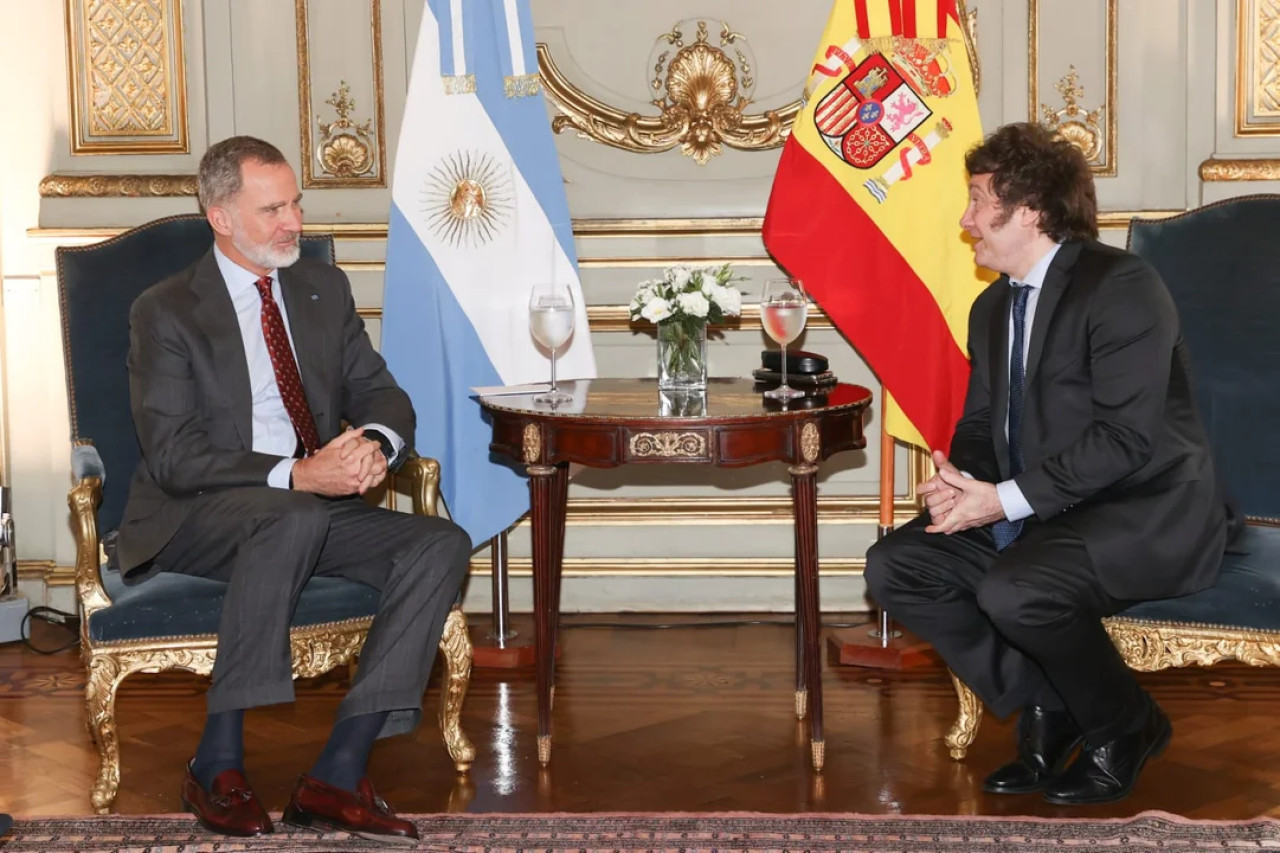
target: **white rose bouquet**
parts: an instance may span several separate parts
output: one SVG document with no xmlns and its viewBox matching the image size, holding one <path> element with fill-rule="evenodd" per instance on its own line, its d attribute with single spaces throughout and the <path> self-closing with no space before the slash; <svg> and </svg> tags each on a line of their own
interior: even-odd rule
<svg viewBox="0 0 1280 853">
<path fill-rule="evenodd" d="M 740 315 L 742 304 L 741 293 L 733 283 L 744 279 L 734 275 L 728 263 L 718 266 L 699 267 L 677 266 L 666 268 L 663 278 L 641 281 L 629 307 L 632 321 L 646 320 L 657 325 L 661 352 L 660 377 L 681 377 L 700 373 L 705 385 L 705 332 L 708 323 L 721 323 L 727 317 Z M 685 384 L 677 379 L 675 384 Z"/>
</svg>

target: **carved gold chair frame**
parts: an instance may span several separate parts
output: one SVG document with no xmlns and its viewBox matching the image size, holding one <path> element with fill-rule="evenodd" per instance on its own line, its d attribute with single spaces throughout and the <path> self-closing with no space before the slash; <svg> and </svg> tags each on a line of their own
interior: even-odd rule
<svg viewBox="0 0 1280 853">
<path fill-rule="evenodd" d="M 80 648 L 88 672 L 86 695 L 89 731 L 99 750 L 101 767 L 90 798 L 96 813 L 107 813 L 114 803 L 120 782 L 120 756 L 114 703 L 120 683 L 131 674 L 182 670 L 204 675 L 210 674 L 216 655 L 216 634 L 165 637 L 123 642 L 94 642 L 88 633 L 90 615 L 111 605 L 99 575 L 102 558 L 96 512 L 102 500 L 102 479 L 88 475 L 75 484 L 68 495 L 77 541 L 76 588 L 82 610 Z M 446 747 L 460 775 L 469 772 L 476 750 L 460 727 L 460 715 L 470 679 L 472 652 L 465 616 L 456 604 L 447 619 L 440 645 L 445 663 L 439 721 Z M 370 617 L 294 628 L 291 632 L 293 677 L 314 677 L 356 660 L 372 621 Z M 440 467 L 434 459 L 410 458 L 396 476 L 410 482 L 414 514 L 437 515 Z"/>
<path fill-rule="evenodd" d="M 1201 624 L 1138 620 L 1117 616 L 1104 619 L 1103 624 L 1127 666 L 1135 670 L 1145 672 L 1196 665 L 1206 666 L 1232 660 L 1255 666 L 1280 666 L 1280 633 Z M 953 760 L 963 760 L 976 737 L 983 715 L 982 705 L 976 694 L 952 673 L 952 679 L 959 702 L 959 715 L 944 740 Z"/>
</svg>

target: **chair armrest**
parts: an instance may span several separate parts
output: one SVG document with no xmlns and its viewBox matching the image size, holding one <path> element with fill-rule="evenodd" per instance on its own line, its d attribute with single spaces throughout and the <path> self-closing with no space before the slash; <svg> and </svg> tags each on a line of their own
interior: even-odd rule
<svg viewBox="0 0 1280 853">
<path fill-rule="evenodd" d="M 71 456 L 72 476 L 78 482 L 90 477 L 96 477 L 105 483 L 105 466 L 95 446 L 82 440 L 73 447 Z"/>
<path fill-rule="evenodd" d="M 397 471 L 397 476 L 408 477 L 411 483 L 411 491 L 414 515 L 438 516 L 438 507 L 440 472 L 439 462 L 434 459 L 415 455 L 407 459 Z"/>
<path fill-rule="evenodd" d="M 97 517 L 97 511 L 102 499 L 102 486 L 105 474 L 100 455 L 90 444 L 78 444 L 72 452 L 72 467 L 77 481 L 68 494 L 68 503 L 71 511 L 76 539 L 76 589 L 82 612 L 81 627 L 82 633 L 88 630 L 89 617 L 92 613 L 109 606 L 111 602 L 102 585 L 100 573 L 101 551 Z"/>
</svg>

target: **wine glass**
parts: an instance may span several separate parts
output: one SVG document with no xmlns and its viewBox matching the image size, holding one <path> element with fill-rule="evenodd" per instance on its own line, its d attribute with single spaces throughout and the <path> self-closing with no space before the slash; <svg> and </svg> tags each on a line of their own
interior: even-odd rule
<svg viewBox="0 0 1280 853">
<path fill-rule="evenodd" d="M 787 345 L 796 339 L 804 329 L 807 317 L 808 298 L 800 280 L 789 278 L 771 280 L 766 283 L 761 304 L 763 326 L 766 332 L 781 348 L 781 382 L 779 387 L 762 392 L 764 397 L 785 400 L 803 396 L 804 392 L 787 385 Z"/>
<path fill-rule="evenodd" d="M 539 282 L 532 287 L 529 302 L 529 324 L 531 333 L 535 340 L 550 351 L 550 382 L 548 391 L 535 397 L 533 402 L 554 405 L 566 403 L 573 399 L 571 395 L 558 389 L 556 375 L 557 350 L 564 345 L 573 333 L 575 318 L 575 308 L 572 290 L 569 284 L 561 282 Z"/>
</svg>

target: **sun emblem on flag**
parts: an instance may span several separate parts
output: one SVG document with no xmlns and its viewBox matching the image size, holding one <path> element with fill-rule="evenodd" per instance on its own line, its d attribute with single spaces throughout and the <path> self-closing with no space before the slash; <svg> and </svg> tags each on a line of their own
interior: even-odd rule
<svg viewBox="0 0 1280 853">
<path fill-rule="evenodd" d="M 429 225 L 437 235 L 455 247 L 462 246 L 477 247 L 491 241 L 508 221 L 514 202 L 514 190 L 509 170 L 502 167 L 491 154 L 473 151 L 455 151 L 439 162 L 428 176 L 422 194 Z"/>
</svg>

